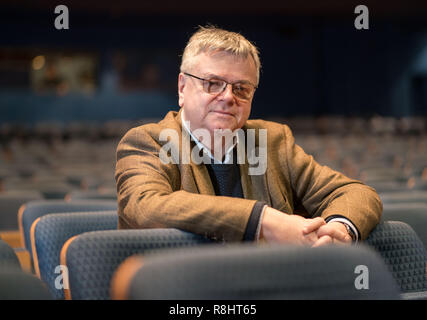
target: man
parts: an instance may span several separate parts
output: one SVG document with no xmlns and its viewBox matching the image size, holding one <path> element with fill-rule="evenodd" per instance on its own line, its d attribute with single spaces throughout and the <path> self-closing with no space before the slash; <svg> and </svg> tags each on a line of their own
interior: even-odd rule
<svg viewBox="0 0 427 320">
<path fill-rule="evenodd" d="M 328 167 L 319 165 L 296 144 L 288 126 L 261 120 L 248 120 L 250 114 L 252 99 L 259 82 L 260 63 L 257 50 L 249 41 L 239 34 L 212 27 L 201 27 L 190 39 L 184 51 L 178 82 L 180 112 L 169 112 L 162 121 L 131 129 L 120 142 L 117 151 L 116 176 L 119 206 L 119 228 L 176 228 L 226 241 L 261 241 L 319 246 L 335 242 L 345 244 L 366 238 L 379 221 L 382 211 L 381 201 L 374 190 L 358 181 L 350 179 Z M 261 153 L 267 150 L 266 156 L 258 162 L 266 164 L 264 170 L 251 174 L 250 151 Z M 218 132 L 240 132 L 232 139 L 216 139 Z M 238 152 L 244 144 L 248 140 L 248 152 L 242 157 Z M 249 149 L 250 135 L 255 131 L 255 148 Z M 263 140 L 261 132 L 267 133 Z"/>
</svg>

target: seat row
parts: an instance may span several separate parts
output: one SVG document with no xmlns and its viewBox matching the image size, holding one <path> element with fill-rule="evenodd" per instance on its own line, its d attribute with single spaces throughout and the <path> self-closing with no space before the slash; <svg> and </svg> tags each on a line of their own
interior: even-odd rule
<svg viewBox="0 0 427 320">
<path fill-rule="evenodd" d="M 32 201 L 42 201 L 46 200 L 45 196 L 41 192 L 33 190 L 18 190 L 20 191 L 0 192 L 0 236 L 14 247 L 19 247 L 21 244 L 21 239 L 19 229 L 19 220 L 17 217 L 17 213 L 21 207 L 23 205 Z M 115 202 L 117 198 L 116 189 L 94 190 L 77 190 L 67 193 L 62 193 L 62 190 L 51 189 L 50 193 L 54 193 L 61 194 L 60 199 L 48 199 L 51 203 L 55 203 L 55 201 L 64 202 L 73 202 L 78 203 L 82 201 L 96 200 L 110 200 L 111 202 Z"/>
<path fill-rule="evenodd" d="M 407 223 L 385 220 L 376 227 L 365 242 L 349 247 L 339 247 L 333 246 L 314 249 L 289 246 L 264 246 L 252 244 L 225 244 L 213 242 L 201 236 L 175 229 L 117 230 L 117 203 L 103 200 L 75 203 L 55 200 L 49 201 L 31 201 L 21 209 L 19 214 L 23 244 L 30 254 L 34 267 L 34 273 L 49 292 L 49 297 L 56 299 L 283 299 L 427 299 L 426 262 L 426 248 L 416 233 Z M 369 270 L 368 284 L 356 281 L 358 268 L 361 273 L 365 267 Z M 370 290 L 362 290 L 367 284 Z"/>
</svg>

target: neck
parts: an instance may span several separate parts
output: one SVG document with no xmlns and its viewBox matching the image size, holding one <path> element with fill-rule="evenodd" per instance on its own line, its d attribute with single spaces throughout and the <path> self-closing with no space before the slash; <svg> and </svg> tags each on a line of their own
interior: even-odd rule
<svg viewBox="0 0 427 320">
<path fill-rule="evenodd" d="M 224 159 L 228 150 L 237 142 L 236 138 L 233 132 L 229 129 L 223 130 L 219 129 L 212 132 L 206 129 L 205 130 L 191 129 L 191 124 L 188 120 L 187 122 L 184 112 L 182 112 L 181 117 L 182 122 L 182 126 L 188 131 L 197 142 L 205 147 L 205 149 L 209 150 L 212 156 L 217 160 L 222 162 Z"/>
</svg>

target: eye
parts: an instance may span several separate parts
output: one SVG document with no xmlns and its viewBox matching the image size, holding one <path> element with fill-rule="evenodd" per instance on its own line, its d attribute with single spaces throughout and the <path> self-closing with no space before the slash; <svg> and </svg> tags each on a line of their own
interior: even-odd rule
<svg viewBox="0 0 427 320">
<path fill-rule="evenodd" d="M 209 93 L 214 93 L 218 92 L 222 90 L 224 85 L 224 82 L 220 80 L 211 80 L 207 81 L 207 88 Z"/>
<path fill-rule="evenodd" d="M 241 84 L 237 83 L 238 84 L 234 84 L 233 89 L 234 93 L 243 96 L 247 96 L 249 95 L 251 91 L 251 87 L 250 86 L 245 84 Z"/>
</svg>

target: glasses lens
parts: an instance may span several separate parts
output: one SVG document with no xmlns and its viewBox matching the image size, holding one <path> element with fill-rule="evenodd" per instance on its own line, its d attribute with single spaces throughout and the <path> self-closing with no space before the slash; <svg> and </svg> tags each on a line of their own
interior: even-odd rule
<svg viewBox="0 0 427 320">
<path fill-rule="evenodd" d="M 235 96 L 240 99 L 245 100 L 249 100 L 252 96 L 255 89 L 252 85 L 245 83 L 236 83 L 232 85 L 232 91 Z M 222 93 L 227 85 L 226 81 L 215 79 L 208 80 L 200 79 L 203 80 L 203 87 L 204 91 L 210 94 L 215 94 Z"/>
<path fill-rule="evenodd" d="M 253 87 L 251 85 L 247 84 L 234 84 L 233 87 L 233 94 L 237 97 L 244 100 L 249 100 L 251 97 L 253 91 Z"/>
<path fill-rule="evenodd" d="M 207 93 L 214 94 L 222 92 L 226 84 L 224 81 L 218 80 L 207 80 L 205 81 L 204 82 L 204 88 Z"/>
</svg>

